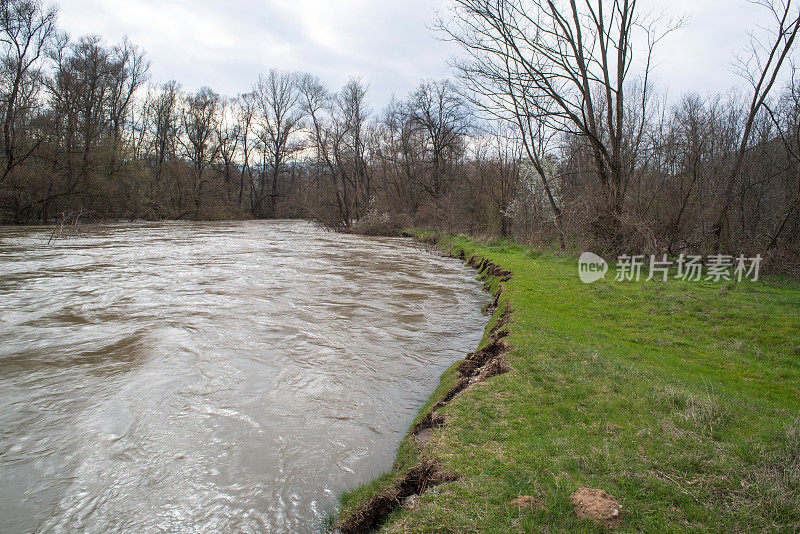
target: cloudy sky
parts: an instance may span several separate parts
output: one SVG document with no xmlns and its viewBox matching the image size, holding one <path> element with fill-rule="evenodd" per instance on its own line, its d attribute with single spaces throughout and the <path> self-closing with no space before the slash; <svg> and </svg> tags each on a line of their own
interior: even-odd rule
<svg viewBox="0 0 800 534">
<path fill-rule="evenodd" d="M 148 51 L 153 82 L 175 79 L 186 89 L 194 91 L 205 84 L 228 96 L 247 91 L 259 73 L 273 68 L 308 71 L 318 75 L 331 87 L 340 87 L 352 76 L 362 76 L 369 84 L 374 108 L 381 109 L 393 94 L 404 96 L 422 79 L 448 76 L 448 58 L 457 52 L 452 45 L 436 40 L 428 28 L 438 11 L 447 9 L 447 0 L 60 0 L 60 26 L 74 37 L 89 33 L 99 34 L 111 43 L 125 36 Z M 687 24 L 667 39 L 659 50 L 657 76 L 662 87 L 668 86 L 672 96 L 692 89 L 701 93 L 722 92 L 740 82 L 730 70 L 733 53 L 745 46 L 749 31 L 766 22 L 762 11 L 745 0 L 670 0 L 670 14 L 687 15 Z M 656 6 L 656 0 L 642 0 Z"/>
</svg>

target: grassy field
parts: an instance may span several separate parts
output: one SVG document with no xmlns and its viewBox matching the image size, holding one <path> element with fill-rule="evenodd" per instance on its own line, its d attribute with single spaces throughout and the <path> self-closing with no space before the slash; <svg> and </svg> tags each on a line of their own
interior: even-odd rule
<svg viewBox="0 0 800 534">
<path fill-rule="evenodd" d="M 513 273 L 513 279 L 503 283 L 498 308 L 488 325 L 483 344 L 491 342 L 489 331 L 510 305 L 508 372 L 470 385 L 437 410 L 445 424 L 436 427 L 423 447 L 410 434 L 400 446 L 394 471 L 342 497 L 341 511 L 330 523 L 342 525 L 406 480 L 410 469 L 429 460 L 458 479 L 422 489 L 420 497 L 386 510 L 391 513 L 380 521 L 380 532 L 597 532 L 608 528 L 576 515 L 569 495 L 582 486 L 603 489 L 623 505 L 616 531 L 669 531 L 764 532 L 800 530 L 800 288 L 796 283 L 776 279 L 758 283 L 652 282 L 615 282 L 613 270 L 606 279 L 589 286 L 579 282 L 575 258 L 536 252 L 510 243 L 479 244 L 459 237 L 439 239 L 439 246 L 454 254 L 461 250 L 485 258 Z M 455 364 L 420 413 L 420 421 L 458 380 Z M 520 496 L 531 496 L 541 505 L 521 507 L 511 502 Z M 497 292 L 499 280 L 489 275 L 485 281 Z"/>
</svg>

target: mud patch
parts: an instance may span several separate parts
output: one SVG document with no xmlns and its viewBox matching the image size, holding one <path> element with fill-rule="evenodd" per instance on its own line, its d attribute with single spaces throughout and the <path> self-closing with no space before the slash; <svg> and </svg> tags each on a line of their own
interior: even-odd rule
<svg viewBox="0 0 800 534">
<path fill-rule="evenodd" d="M 472 256 L 467 262 L 467 264 L 477 269 L 479 274 L 479 278 L 484 281 L 484 289 L 491 292 L 493 281 L 497 281 L 497 290 L 493 293 L 494 299 L 484 307 L 483 312 L 488 315 L 493 315 L 498 308 L 503 291 L 503 284 L 512 279 L 513 273 L 486 259 L 482 259 L 477 256 Z"/>
<path fill-rule="evenodd" d="M 510 368 L 506 355 L 511 348 L 505 339 L 510 333 L 506 327 L 509 323 L 512 312 L 508 304 L 489 333 L 491 341 L 481 349 L 470 353 L 455 367 L 459 377 L 454 385 L 432 408 L 430 413 L 426 415 L 426 419 L 434 412 L 449 403 L 453 398 L 471 385 L 508 372 Z"/>
<path fill-rule="evenodd" d="M 488 259 L 482 259 L 477 265 L 479 275 L 483 278 L 487 278 L 492 277 L 497 278 L 499 282 L 508 282 L 513 276 L 512 272 L 504 269 Z M 474 256 L 469 260 L 471 261 L 476 257 Z"/>
<path fill-rule="evenodd" d="M 460 378 L 455 384 L 443 397 L 443 398 L 434 405 L 433 410 L 437 410 L 448 403 L 459 393 L 465 389 L 470 385 L 470 381 L 464 378 Z"/>
<path fill-rule="evenodd" d="M 488 365 L 496 361 L 509 350 L 508 344 L 502 339 L 494 339 L 483 348 L 473 353 L 469 353 L 467 357 L 458 364 L 457 369 L 461 377 L 471 377 L 479 375 L 482 369 Z"/>
<path fill-rule="evenodd" d="M 586 488 L 581 488 L 571 495 L 573 507 L 578 517 L 589 519 L 608 527 L 615 527 L 619 522 L 622 508 L 619 502 L 612 496 L 600 489 Z"/>
<path fill-rule="evenodd" d="M 445 424 L 445 419 L 441 414 L 435 411 L 431 411 L 418 423 L 413 428 L 411 433 L 418 447 L 425 448 L 429 443 L 431 435 L 435 429 L 443 427 Z"/>
<path fill-rule="evenodd" d="M 487 380 L 496 376 L 506 373 L 511 369 L 504 355 L 503 355 L 489 361 L 489 362 L 478 370 L 478 374 L 475 376 L 474 381 L 478 382 Z"/>
<path fill-rule="evenodd" d="M 511 308 L 508 304 L 501 313 L 497 321 L 489 331 L 490 336 L 496 339 L 507 337 L 509 333 L 507 326 L 511 321 Z"/>
<path fill-rule="evenodd" d="M 436 461 L 425 461 L 412 468 L 399 480 L 393 485 L 382 492 L 374 496 L 363 506 L 337 525 L 337 529 L 343 534 L 357 534 L 370 532 L 378 528 L 394 509 L 401 506 L 407 498 L 422 494 L 432 487 L 457 480 L 458 476 L 445 472 Z"/>
<path fill-rule="evenodd" d="M 457 395 L 473 384 L 484 381 L 509 371 L 510 367 L 506 356 L 511 348 L 505 339 L 510 335 L 508 328 L 513 311 L 507 303 L 488 333 L 489 342 L 477 351 L 469 353 L 457 366 L 458 379 L 448 392 L 438 401 L 412 431 L 416 443 L 423 449 L 428 443 L 433 429 L 444 425 L 443 420 L 436 412 L 448 403 Z M 487 280 L 485 287 L 489 288 L 489 279 L 498 279 L 498 285 L 491 307 L 495 314 L 503 291 L 503 283 L 511 279 L 513 274 L 487 259 L 472 254 L 468 259 L 464 249 L 460 249 L 456 252 L 450 252 L 450 256 L 467 262 L 467 265 L 478 270 L 480 278 Z"/>
</svg>

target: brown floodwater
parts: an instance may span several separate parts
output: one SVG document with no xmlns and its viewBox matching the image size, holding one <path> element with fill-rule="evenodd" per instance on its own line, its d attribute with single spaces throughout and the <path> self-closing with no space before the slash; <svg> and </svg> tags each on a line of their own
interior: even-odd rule
<svg viewBox="0 0 800 534">
<path fill-rule="evenodd" d="M 314 532 L 336 504 L 337 495 L 390 468 L 397 446 L 425 398 L 433 391 L 443 370 L 478 344 L 485 320 L 480 311 L 487 298 L 471 271 L 459 262 L 430 253 L 409 240 L 332 234 L 305 222 L 269 222 L 173 223 L 92 226 L 86 235 L 48 242 L 52 228 L 0 227 L 0 532 Z"/>
</svg>

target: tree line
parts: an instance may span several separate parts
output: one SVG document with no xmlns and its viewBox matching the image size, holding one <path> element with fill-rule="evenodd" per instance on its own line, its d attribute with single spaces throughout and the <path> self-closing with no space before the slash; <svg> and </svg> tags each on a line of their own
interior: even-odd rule
<svg viewBox="0 0 800 534">
<path fill-rule="evenodd" d="M 231 99 L 206 88 L 184 92 L 178 82 L 152 83 L 145 52 L 127 40 L 109 45 L 95 35 L 71 39 L 56 27 L 57 11 L 35 0 L 3 0 L 0 16 L 0 116 L 3 126 L 0 185 L 0 218 L 5 222 L 49 222 L 75 210 L 97 219 L 206 219 L 300 217 L 315 219 L 332 228 L 386 234 L 405 226 L 428 226 L 463 232 L 618 251 L 681 253 L 691 251 L 771 254 L 795 259 L 800 247 L 800 90 L 794 72 L 794 49 L 800 16 L 792 0 L 758 0 L 773 23 L 740 52 L 735 67 L 746 83 L 743 90 L 713 97 L 691 93 L 670 101 L 652 82 L 659 43 L 683 23 L 641 12 L 635 0 L 454 0 L 436 24 L 439 37 L 458 43 L 464 53 L 455 61 L 456 80 L 424 80 L 406 98 L 392 100 L 382 111 L 370 108 L 367 81 L 356 79 L 333 91 L 312 74 L 273 70 L 259 77 L 249 90 Z"/>
</svg>

